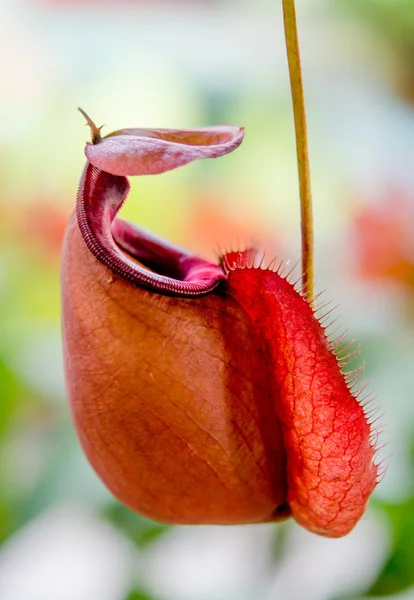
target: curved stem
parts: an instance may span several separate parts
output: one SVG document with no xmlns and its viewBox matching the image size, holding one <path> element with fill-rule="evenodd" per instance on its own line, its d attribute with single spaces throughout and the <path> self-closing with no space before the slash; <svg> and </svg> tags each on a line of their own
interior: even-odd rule
<svg viewBox="0 0 414 600">
<path fill-rule="evenodd" d="M 295 126 L 297 156 L 299 177 L 301 212 L 302 258 L 302 290 L 310 302 L 314 296 L 314 249 L 312 203 L 309 161 L 306 116 L 304 93 L 298 36 L 295 4 L 294 0 L 283 0 L 283 9 L 286 43 Z"/>
<path fill-rule="evenodd" d="M 96 126 L 96 125 L 93 121 L 89 116 L 82 108 L 78 107 L 79 112 L 83 115 L 86 120 L 91 132 L 91 136 L 92 144 L 96 144 L 100 142 L 102 138 L 100 133 L 103 126 L 99 127 Z"/>
</svg>

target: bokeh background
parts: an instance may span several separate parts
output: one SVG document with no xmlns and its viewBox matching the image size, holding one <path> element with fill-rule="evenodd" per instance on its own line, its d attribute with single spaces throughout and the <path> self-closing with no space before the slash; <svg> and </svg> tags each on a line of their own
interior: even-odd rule
<svg viewBox="0 0 414 600">
<path fill-rule="evenodd" d="M 210 258 L 218 248 L 258 240 L 268 252 L 296 262 L 300 254 L 299 209 L 293 129 L 280 4 L 279 0 L 130 0 L 1 0 L 0 13 L 0 600 L 337 600 L 384 597 L 405 600 L 414 598 L 414 0 L 298 0 L 308 112 L 315 209 L 317 289 L 340 305 L 340 325 L 362 344 L 367 377 L 372 380 L 386 430 L 382 455 L 389 467 L 363 519 L 347 538 L 330 541 L 310 534 L 294 524 L 237 527 L 166 527 L 141 518 L 120 506 L 103 487 L 82 455 L 73 430 L 66 401 L 62 367 L 59 296 L 59 259 L 64 227 L 73 208 L 88 132 L 76 108 L 80 104 L 107 131 L 129 126 L 190 127 L 224 122 L 246 126 L 245 142 L 236 153 L 216 161 L 197 163 L 164 175 L 137 179 L 122 215 Z"/>
</svg>

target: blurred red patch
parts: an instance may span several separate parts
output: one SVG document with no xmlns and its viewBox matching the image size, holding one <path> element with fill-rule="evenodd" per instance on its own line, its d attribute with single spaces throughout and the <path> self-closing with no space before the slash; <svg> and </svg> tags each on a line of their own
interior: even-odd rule
<svg viewBox="0 0 414 600">
<path fill-rule="evenodd" d="M 63 207 L 58 207 L 50 202 L 46 201 L 39 201 L 22 207 L 18 223 L 18 233 L 24 240 L 25 244 L 45 258 L 55 261 L 59 260 L 65 229 L 71 213 Z"/>
<path fill-rule="evenodd" d="M 354 222 L 353 233 L 358 264 L 358 270 L 361 276 L 371 279 L 380 279 L 389 280 L 408 287 L 414 290 L 414 200 L 398 191 L 389 191 L 377 204 L 364 207 L 358 214 Z"/>
<path fill-rule="evenodd" d="M 198 253 L 207 256 L 212 255 L 212 248 L 219 252 L 236 248 L 247 247 L 265 248 L 270 258 L 282 253 L 279 235 L 269 232 L 255 215 L 246 212 L 236 215 L 219 207 L 231 205 L 226 197 L 220 195 L 216 192 L 204 192 L 195 197 L 188 225 L 189 243 Z"/>
</svg>

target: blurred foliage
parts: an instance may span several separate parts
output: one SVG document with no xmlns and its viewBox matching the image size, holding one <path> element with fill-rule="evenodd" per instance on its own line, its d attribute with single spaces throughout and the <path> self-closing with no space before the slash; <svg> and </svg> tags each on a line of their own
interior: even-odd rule
<svg viewBox="0 0 414 600">
<path fill-rule="evenodd" d="M 406 33 L 414 31 L 414 0 L 364 0 L 364 3 L 357 0 L 336 0 L 338 5 L 350 8 L 359 16 L 364 18 L 368 27 L 378 27 L 385 33 L 392 33 L 397 29 Z"/>
<path fill-rule="evenodd" d="M 160 537 L 169 527 L 165 525 L 152 521 L 134 513 L 118 503 L 113 503 L 104 509 L 102 516 L 117 527 L 133 541 L 135 545 L 139 548 L 145 549 Z"/>
<path fill-rule="evenodd" d="M 0 354 L 0 396 L 1 400 L 0 421 L 0 439 L 9 424 L 14 411 L 17 405 L 19 394 L 19 385 L 15 376 L 5 364 Z"/>
<path fill-rule="evenodd" d="M 131 591 L 125 599 L 126 600 L 155 600 L 155 599 L 152 595 L 148 595 L 148 593 L 142 590 L 135 588 L 135 589 Z"/>
<path fill-rule="evenodd" d="M 367 596 L 386 596 L 398 593 L 414 585 L 414 498 L 410 498 L 404 503 L 392 505 L 383 503 L 382 507 L 389 519 L 393 534 L 393 539 L 391 552 L 385 566 L 379 575 L 376 581 L 367 593 Z"/>
<path fill-rule="evenodd" d="M 350 10 L 353 15 L 364 22 L 368 30 L 376 35 L 381 45 L 386 48 L 386 53 L 393 61 L 392 73 L 388 73 L 389 82 L 403 99 L 411 103 L 414 102 L 414 68 L 412 58 L 414 50 L 414 0 L 337 0 L 339 5 L 346 10 Z"/>
</svg>

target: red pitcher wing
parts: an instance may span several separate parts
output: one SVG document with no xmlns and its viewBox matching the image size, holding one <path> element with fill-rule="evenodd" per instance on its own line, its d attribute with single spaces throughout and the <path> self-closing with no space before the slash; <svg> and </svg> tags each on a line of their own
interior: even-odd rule
<svg viewBox="0 0 414 600">
<path fill-rule="evenodd" d="M 302 525 L 313 532 L 332 537 L 339 537 L 349 532 L 363 514 L 369 497 L 377 482 L 377 466 L 374 461 L 375 449 L 373 444 L 371 428 L 362 406 L 351 392 L 341 371 L 335 354 L 309 303 L 300 295 L 288 281 L 275 272 L 254 267 L 250 257 L 244 253 L 232 253 L 228 260 L 224 257 L 223 263 L 228 272 L 229 292 L 248 314 L 264 341 L 273 376 L 273 396 L 276 413 L 282 429 L 287 457 L 288 503 L 294 518 Z"/>
</svg>

